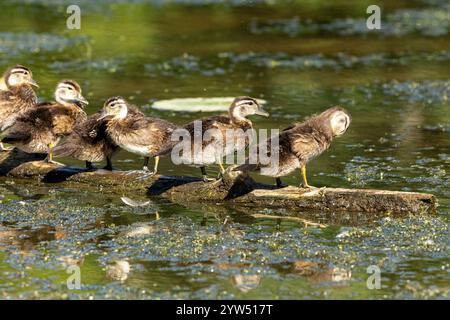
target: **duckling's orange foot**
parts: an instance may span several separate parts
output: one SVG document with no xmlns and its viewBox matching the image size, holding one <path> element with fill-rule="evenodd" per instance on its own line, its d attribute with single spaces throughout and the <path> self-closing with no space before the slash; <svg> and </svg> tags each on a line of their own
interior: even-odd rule
<svg viewBox="0 0 450 320">
<path fill-rule="evenodd" d="M 317 187 L 311 186 L 308 184 L 301 183 L 299 186 L 300 188 L 315 189 L 320 189 Z"/>
</svg>

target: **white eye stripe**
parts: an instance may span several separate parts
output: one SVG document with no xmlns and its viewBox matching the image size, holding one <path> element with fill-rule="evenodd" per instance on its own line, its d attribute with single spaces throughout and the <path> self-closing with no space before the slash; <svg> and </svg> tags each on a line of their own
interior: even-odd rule
<svg viewBox="0 0 450 320">
<path fill-rule="evenodd" d="M 254 101 L 252 100 L 242 100 L 238 102 L 237 101 L 236 106 L 239 106 L 243 104 L 247 104 L 254 103 Z"/>
<path fill-rule="evenodd" d="M 76 91 L 76 88 L 72 86 L 68 85 L 60 85 L 59 84 L 58 89 L 67 89 Z"/>
<path fill-rule="evenodd" d="M 16 69 L 12 69 L 10 73 L 27 73 L 28 75 L 29 71 L 21 68 L 14 68 Z"/>
<path fill-rule="evenodd" d="M 125 101 L 124 100 L 118 99 L 119 100 L 114 100 L 109 103 L 109 105 L 116 104 L 125 104 Z"/>
</svg>

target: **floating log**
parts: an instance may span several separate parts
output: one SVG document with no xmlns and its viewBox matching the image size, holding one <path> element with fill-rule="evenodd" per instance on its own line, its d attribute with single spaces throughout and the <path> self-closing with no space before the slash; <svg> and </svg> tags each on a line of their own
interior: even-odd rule
<svg viewBox="0 0 450 320">
<path fill-rule="evenodd" d="M 400 214 L 405 213 L 429 213 L 434 212 L 437 206 L 437 200 L 433 195 L 425 193 L 392 191 L 385 190 L 330 188 L 307 189 L 290 186 L 278 189 L 271 185 L 257 183 L 250 176 L 237 172 L 227 172 L 222 180 L 205 183 L 198 178 L 192 177 L 185 177 L 153 175 L 140 171 L 112 171 L 101 170 L 89 171 L 84 169 L 43 162 L 40 155 L 31 155 L 15 150 L 0 153 L 0 175 L 21 179 L 32 178 L 39 181 L 51 183 L 61 183 L 92 188 L 105 192 L 110 192 L 126 195 L 141 193 L 150 196 L 160 196 L 181 204 L 189 202 L 222 203 L 229 203 L 243 207 L 283 208 L 298 211 L 355 212 Z"/>
</svg>

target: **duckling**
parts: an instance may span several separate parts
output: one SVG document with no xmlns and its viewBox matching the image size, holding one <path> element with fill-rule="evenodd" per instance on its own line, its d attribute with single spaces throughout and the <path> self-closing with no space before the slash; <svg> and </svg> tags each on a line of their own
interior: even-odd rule
<svg viewBox="0 0 450 320">
<path fill-rule="evenodd" d="M 32 87 L 39 87 L 33 78 L 31 70 L 21 65 L 17 65 L 8 69 L 3 75 L 6 87 L 6 90 L 0 90 L 0 131 L 3 132 L 9 127 L 14 124 L 15 120 L 25 112 L 34 107 L 37 103 L 37 97 Z M 9 149 L 4 148 L 2 143 L 0 143 L 0 151 L 7 150 Z"/>
<path fill-rule="evenodd" d="M 252 122 L 247 117 L 253 115 L 270 116 L 258 103 L 256 99 L 246 96 L 241 96 L 234 99 L 229 108 L 228 116 L 212 116 L 191 122 L 184 127 L 191 138 L 191 152 L 184 154 L 181 150 L 180 155 L 181 163 L 199 167 L 201 171 L 204 183 L 210 180 L 206 171 L 206 166 L 216 163 L 220 166 L 220 177 L 225 171 L 220 159 L 248 147 L 249 142 L 246 136 L 242 137 L 239 135 L 248 130 L 253 128 Z M 193 137 L 200 134 L 196 129 L 198 123 L 201 130 L 201 137 L 206 137 L 205 132 L 211 129 L 212 138 L 207 141 L 202 141 L 201 152 L 195 153 L 196 148 Z M 174 142 L 172 145 L 164 149 L 160 155 L 170 155 L 174 146 Z M 227 132 L 233 132 L 232 143 L 227 142 Z M 213 132 L 218 129 L 217 133 L 220 137 L 216 136 Z M 243 131 L 234 131 L 240 129 Z"/>
<path fill-rule="evenodd" d="M 351 119 L 350 115 L 346 110 L 339 106 L 335 106 L 325 111 L 318 115 L 314 116 L 299 124 L 295 124 L 285 129 L 277 136 L 278 140 L 278 151 L 275 156 L 270 153 L 273 137 L 267 140 L 263 147 L 267 147 L 268 152 L 267 156 L 272 160 L 271 163 L 265 164 L 258 163 L 256 164 L 246 163 L 234 169 L 240 171 L 257 171 L 262 175 L 276 178 L 277 187 L 282 187 L 283 185 L 280 177 L 288 175 L 296 169 L 300 168 L 302 180 L 301 187 L 308 188 L 315 188 L 308 185 L 306 174 L 306 164 L 311 160 L 319 155 L 328 149 L 333 139 L 344 134 L 350 125 Z M 278 161 L 275 157 L 278 156 Z"/>
<path fill-rule="evenodd" d="M 107 119 L 107 125 L 106 132 L 115 144 L 129 152 L 144 156 L 143 170 L 147 172 L 149 171 L 148 167 L 149 157 L 155 157 L 154 170 L 149 174 L 156 174 L 158 170 L 159 158 L 157 154 L 161 149 L 170 139 L 172 132 L 178 127 L 167 121 L 158 118 L 146 117 L 143 113 L 130 112 L 131 107 L 123 97 L 112 97 L 105 102 L 102 115 L 99 119 Z"/>
<path fill-rule="evenodd" d="M 87 116 L 83 109 L 83 105 L 89 104 L 82 95 L 80 86 L 74 80 L 65 80 L 58 83 L 54 94 L 56 102 L 49 102 L 43 103 L 25 113 L 17 119 L 14 125 L 8 129 L 5 136 L 1 141 L 12 144 L 24 151 L 30 153 L 47 153 L 46 162 L 53 162 L 52 150 L 62 137 L 70 134 L 78 122 L 85 120 Z"/>
<path fill-rule="evenodd" d="M 80 160 L 85 161 L 87 170 L 95 169 L 92 164 L 94 162 L 100 162 L 106 159 L 107 165 L 103 168 L 109 171 L 113 170 L 111 157 L 119 148 L 112 140 L 106 132 L 107 126 L 107 119 L 99 119 L 102 115 L 102 111 L 100 111 L 90 116 L 84 121 L 76 125 L 74 130 L 62 144 L 53 149 L 53 157 L 65 157 L 70 156 Z M 128 108 L 128 112 L 138 114 L 144 116 L 140 110 L 133 106 L 129 105 Z"/>
</svg>

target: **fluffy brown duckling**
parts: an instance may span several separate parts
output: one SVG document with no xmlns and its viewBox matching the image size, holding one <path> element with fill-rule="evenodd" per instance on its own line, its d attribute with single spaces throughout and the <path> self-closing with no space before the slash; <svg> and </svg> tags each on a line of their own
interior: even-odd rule
<svg viewBox="0 0 450 320">
<path fill-rule="evenodd" d="M 39 87 L 33 78 L 31 70 L 21 65 L 17 65 L 8 69 L 3 75 L 6 87 L 6 90 L 0 90 L 0 131 L 3 132 L 9 127 L 14 124 L 15 120 L 25 112 L 37 105 L 37 97 L 32 87 Z M 0 142 L 0 150 L 6 150 Z"/>
<path fill-rule="evenodd" d="M 280 177 L 287 175 L 299 168 L 302 178 L 302 187 L 311 188 L 307 181 L 306 172 L 306 165 L 309 161 L 318 156 L 323 152 L 328 149 L 334 138 L 340 136 L 345 133 L 349 126 L 351 121 L 350 114 L 343 108 L 336 106 L 308 119 L 302 123 L 295 124 L 285 129 L 277 136 L 279 147 L 274 149 L 278 150 L 277 154 L 270 154 L 273 137 L 267 140 L 265 144 L 267 147 L 267 156 L 270 157 L 271 163 L 263 164 L 259 163 L 255 164 L 246 163 L 233 170 L 246 171 L 256 171 L 265 176 L 275 177 L 278 187 L 283 187 Z M 278 161 L 275 160 L 278 156 Z M 260 149 L 262 148 L 260 143 Z"/>
<path fill-rule="evenodd" d="M 7 132 L 2 141 L 12 144 L 22 150 L 29 153 L 48 153 L 46 160 L 53 163 L 52 154 L 52 150 L 62 137 L 70 134 L 73 130 L 76 124 L 86 119 L 86 114 L 83 109 L 83 105 L 89 104 L 82 95 L 80 86 L 74 80 L 65 80 L 58 83 L 54 94 L 56 102 L 51 102 L 43 103 L 25 113 L 17 119 L 15 123 Z"/>
<path fill-rule="evenodd" d="M 92 162 L 100 162 L 106 159 L 107 164 L 104 169 L 109 170 L 113 170 L 111 157 L 119 148 L 112 140 L 106 132 L 107 126 L 107 119 L 101 119 L 103 110 L 96 113 L 90 116 L 84 121 L 76 125 L 74 130 L 63 143 L 57 146 L 53 151 L 53 157 L 66 157 L 70 156 L 79 160 L 86 162 L 86 168 L 90 170 L 94 169 Z M 128 112 L 139 114 L 144 116 L 142 112 L 136 107 L 129 105 L 128 108 Z"/>
<path fill-rule="evenodd" d="M 191 122 L 184 127 L 191 140 L 190 152 L 185 153 L 181 149 L 178 155 L 180 156 L 179 163 L 200 167 L 203 179 L 205 182 L 209 181 L 206 170 L 206 166 L 217 163 L 220 167 L 222 175 L 225 170 L 222 164 L 222 159 L 228 155 L 233 154 L 238 151 L 244 149 L 248 146 L 249 141 L 245 135 L 246 130 L 252 129 L 252 123 L 247 117 L 252 115 L 269 116 L 258 103 L 256 99 L 246 96 L 235 97 L 229 108 L 228 115 L 208 117 Z M 170 155 L 176 144 L 172 142 L 171 146 L 162 150 L 161 155 Z M 201 150 L 196 153 L 195 136 L 199 136 L 202 140 Z M 205 134 L 208 130 L 211 136 L 207 139 Z M 202 132 L 196 132 L 196 127 L 200 128 Z M 233 139 L 232 141 L 227 141 L 227 137 Z M 232 132 L 233 136 L 228 135 Z"/>
<path fill-rule="evenodd" d="M 178 127 L 173 124 L 164 120 L 146 116 L 140 112 L 130 112 L 130 106 L 124 98 L 120 97 L 112 97 L 105 102 L 102 114 L 101 119 L 108 119 L 106 131 L 108 135 L 114 143 L 126 151 L 140 155 L 144 157 L 143 171 L 149 171 L 148 167 L 149 157 L 155 157 L 154 169 L 150 174 L 156 174 L 158 170 L 159 158 L 158 153 L 170 140 L 172 132 Z"/>
</svg>

